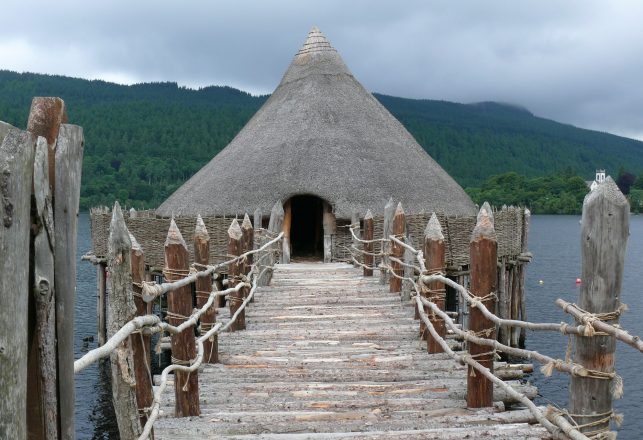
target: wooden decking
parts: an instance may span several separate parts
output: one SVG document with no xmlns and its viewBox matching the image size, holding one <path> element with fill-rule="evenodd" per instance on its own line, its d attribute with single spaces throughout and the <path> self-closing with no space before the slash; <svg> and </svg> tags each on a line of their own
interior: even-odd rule
<svg viewBox="0 0 643 440">
<path fill-rule="evenodd" d="M 547 431 L 540 426 L 525 423 L 533 419 L 526 410 L 503 411 L 508 397 L 499 392 L 494 395 L 494 409 L 470 410 L 465 407 L 466 369 L 443 354 L 428 356 L 424 343 L 418 337 L 418 322 L 414 320 L 412 306 L 401 304 L 398 296 L 388 292 L 388 286 L 379 285 L 376 278 L 363 278 L 360 271 L 344 264 L 305 264 L 279 265 L 270 286 L 258 290 L 256 299 L 247 312 L 247 330 L 220 336 L 220 364 L 206 366 L 199 373 L 202 416 L 189 418 L 173 418 L 173 389 L 164 394 L 163 415 L 155 425 L 156 439 L 221 439 L 225 438 L 306 439 L 435 439 L 486 438 L 509 439 L 549 439 Z M 533 396 L 537 390 L 516 381 L 514 386 Z"/>
</svg>

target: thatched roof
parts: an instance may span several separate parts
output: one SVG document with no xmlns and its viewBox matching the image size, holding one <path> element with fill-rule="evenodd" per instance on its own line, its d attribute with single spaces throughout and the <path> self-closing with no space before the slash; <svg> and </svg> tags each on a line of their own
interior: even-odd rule
<svg viewBox="0 0 643 440">
<path fill-rule="evenodd" d="M 156 212 L 161 215 L 234 214 L 253 212 L 258 206 L 267 214 L 278 199 L 284 201 L 294 195 L 313 194 L 331 203 L 338 218 L 349 218 L 353 212 L 365 213 L 367 208 L 380 213 L 390 196 L 402 202 L 406 212 L 435 211 L 447 214 L 468 215 L 475 213 L 474 205 L 460 186 L 422 149 L 408 132 L 352 75 L 337 52 L 318 29 L 314 26 L 274 93 L 227 147 L 223 150 L 164 202 Z"/>
</svg>

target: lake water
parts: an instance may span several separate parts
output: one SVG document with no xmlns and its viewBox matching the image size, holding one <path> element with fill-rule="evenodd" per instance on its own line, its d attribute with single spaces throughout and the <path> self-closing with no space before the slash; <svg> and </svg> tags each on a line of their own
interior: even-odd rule
<svg viewBox="0 0 643 440">
<path fill-rule="evenodd" d="M 579 295 L 575 281 L 580 275 L 580 216 L 533 216 L 530 232 L 530 249 L 534 255 L 534 261 L 528 266 L 526 284 L 528 315 L 531 321 L 559 322 L 566 319 L 563 312 L 553 303 L 558 297 L 574 303 Z M 119 439 L 111 403 L 111 392 L 109 385 L 110 370 L 107 362 L 102 362 L 86 369 L 76 376 L 76 434 L 78 439 Z M 96 307 L 96 272 L 94 266 L 86 262 L 80 262 L 80 257 L 91 248 L 89 221 L 88 214 L 82 213 L 79 219 L 77 300 L 76 304 L 75 335 L 76 359 L 88 350 L 96 347 L 96 341 L 84 342 L 84 338 L 94 336 L 97 328 Z M 616 359 L 618 373 L 623 377 L 625 394 L 615 405 L 617 411 L 625 414 L 624 422 L 619 431 L 619 439 L 638 439 L 643 431 L 643 377 L 640 366 L 643 361 L 643 355 L 631 347 L 618 342 Z M 630 308 L 621 319 L 622 326 L 633 334 L 643 335 L 643 297 L 641 289 L 643 285 L 643 216 L 632 216 L 625 268 L 622 299 Z M 539 387 L 540 395 L 538 403 L 545 404 L 550 401 L 563 407 L 567 406 L 569 376 L 555 373 L 546 379 L 537 371 L 528 379 Z M 555 333 L 531 333 L 527 336 L 527 347 L 555 357 L 563 358 L 567 343 L 567 338 Z"/>
</svg>

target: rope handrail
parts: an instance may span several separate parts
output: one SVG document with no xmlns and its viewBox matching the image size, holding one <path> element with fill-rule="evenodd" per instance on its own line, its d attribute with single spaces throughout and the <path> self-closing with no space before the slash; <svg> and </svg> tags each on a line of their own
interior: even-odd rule
<svg viewBox="0 0 643 440">
<path fill-rule="evenodd" d="M 175 370 L 189 373 L 195 371 L 203 363 L 204 351 L 203 342 L 207 340 L 213 336 L 225 331 L 235 322 L 239 315 L 245 308 L 252 299 L 256 291 L 257 286 L 257 282 L 269 268 L 267 266 L 258 276 L 253 271 L 252 276 L 252 280 L 251 289 L 244 301 L 226 324 L 218 323 L 207 332 L 196 339 L 197 349 L 197 355 L 195 359 L 190 361 L 190 366 L 185 365 L 171 364 L 164 369 L 161 374 L 161 380 L 157 388 L 154 393 L 153 401 L 147 421 L 138 440 L 147 440 L 150 436 L 153 425 L 159 414 L 162 395 L 167 386 L 168 378 L 169 373 Z"/>
<path fill-rule="evenodd" d="M 142 283 L 142 297 L 145 302 L 151 302 L 159 296 L 171 291 L 184 287 L 194 282 L 199 278 L 213 274 L 217 270 L 225 266 L 244 260 L 249 256 L 263 251 L 283 238 L 284 234 L 283 231 L 274 238 L 267 242 L 258 249 L 251 250 L 231 259 L 209 267 L 205 270 L 194 272 L 179 280 L 172 282 L 168 282 L 159 284 L 147 283 Z"/>
</svg>

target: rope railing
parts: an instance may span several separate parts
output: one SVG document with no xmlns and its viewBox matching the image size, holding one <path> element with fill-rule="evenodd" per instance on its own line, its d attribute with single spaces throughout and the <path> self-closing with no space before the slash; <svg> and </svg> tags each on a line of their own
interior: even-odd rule
<svg viewBox="0 0 643 440">
<path fill-rule="evenodd" d="M 217 270 L 235 263 L 246 260 L 248 256 L 256 254 L 264 251 L 283 238 L 284 233 L 282 232 L 257 249 L 248 251 L 240 255 L 218 264 L 210 266 L 205 270 L 193 272 L 181 279 L 176 281 L 157 284 L 153 282 L 146 282 L 142 284 L 142 296 L 144 301 L 148 303 L 154 301 L 157 297 L 166 293 L 194 283 L 199 278 L 214 274 Z"/>
</svg>

